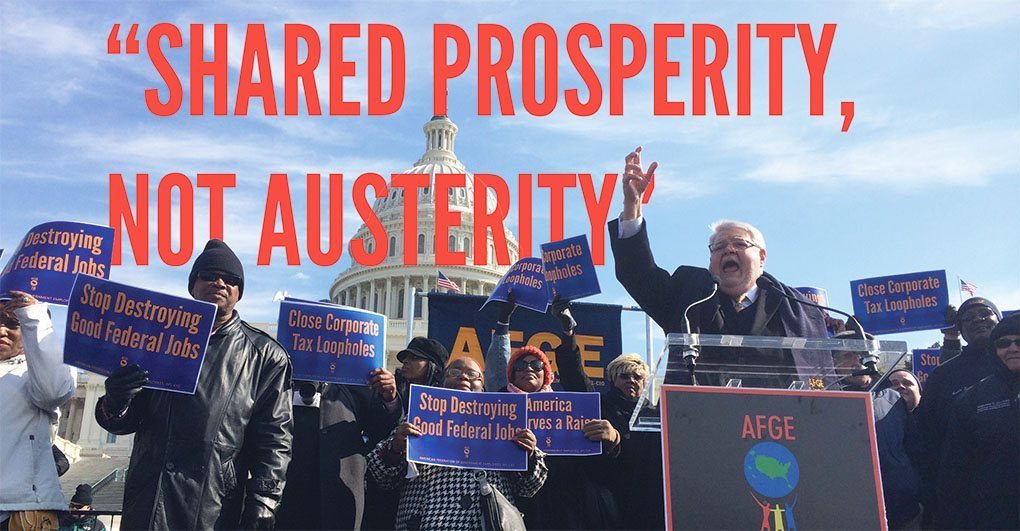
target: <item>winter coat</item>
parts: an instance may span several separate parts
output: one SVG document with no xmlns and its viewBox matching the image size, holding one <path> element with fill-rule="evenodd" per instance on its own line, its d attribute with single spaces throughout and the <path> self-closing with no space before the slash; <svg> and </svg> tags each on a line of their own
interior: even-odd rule
<svg viewBox="0 0 1020 531">
<path fill-rule="evenodd" d="M 287 473 L 287 481 L 282 503 L 277 515 L 277 529 L 360 529 L 365 515 L 366 454 L 381 440 L 387 437 L 396 425 L 401 415 L 400 405 L 396 401 L 388 407 L 369 387 L 329 384 L 322 393 L 317 407 L 294 405 L 293 455 Z"/>
<path fill-rule="evenodd" d="M 637 303 L 666 333 L 683 332 L 684 311 L 693 303 L 709 295 L 712 289 L 711 275 L 707 269 L 690 266 L 680 266 L 671 274 L 656 265 L 649 244 L 645 222 L 638 233 L 628 238 L 619 238 L 619 219 L 608 224 L 617 278 Z M 689 315 L 692 331 L 708 334 L 726 334 L 812 338 L 827 338 L 824 315 L 821 310 L 795 302 L 760 288 L 754 304 L 738 314 L 728 296 L 718 291 L 713 297 L 691 309 Z M 761 378 L 757 381 L 743 377 L 745 386 L 775 387 L 786 388 L 800 368 L 800 379 L 831 374 L 831 353 L 800 350 L 703 348 L 697 364 L 706 366 L 715 365 L 720 372 L 740 373 L 740 366 L 751 364 L 773 368 L 774 376 Z M 807 301 L 799 292 L 783 284 L 767 273 L 763 275 L 785 294 L 799 301 Z M 721 385 L 726 383 L 723 376 L 704 374 L 700 384 Z"/>
<path fill-rule="evenodd" d="M 911 412 L 907 408 L 906 403 L 897 392 L 891 389 L 885 389 L 874 394 L 873 399 L 873 409 L 876 427 L 876 434 L 887 521 L 891 529 L 899 528 L 914 519 L 920 512 L 920 476 L 907 454 L 904 443 L 906 435 L 912 428 Z"/>
<path fill-rule="evenodd" d="M 986 349 L 969 344 L 963 347 L 962 353 L 949 361 L 936 367 L 925 383 L 923 397 L 916 411 L 918 428 L 907 441 L 911 456 L 915 460 L 922 478 L 922 503 L 930 510 L 935 508 L 937 480 L 941 461 L 943 440 L 949 427 L 949 417 L 953 401 L 982 379 L 992 374 L 1001 362 Z M 929 510 L 926 519 L 934 513 Z"/>
<path fill-rule="evenodd" d="M 121 417 L 106 417 L 102 398 L 96 406 L 96 417 L 101 426 L 114 434 L 135 434 L 124 493 L 122 528 L 191 529 L 238 528 L 245 503 L 260 503 L 274 511 L 282 495 L 291 449 L 292 398 L 290 361 L 284 349 L 271 337 L 241 320 L 236 313 L 211 335 L 195 395 L 143 389 Z"/>
<path fill-rule="evenodd" d="M 620 455 L 612 460 L 609 469 L 612 492 L 620 512 L 620 529 L 665 529 L 664 509 L 663 472 L 661 434 L 657 432 L 630 431 L 630 419 L 636 405 L 614 386 L 610 386 L 609 390 L 603 394 L 601 405 L 603 418 L 609 421 L 621 434 Z M 649 408 L 641 413 L 646 416 L 657 416 L 659 411 Z"/>
<path fill-rule="evenodd" d="M 1020 408 L 1017 401 L 1020 388 L 1017 375 L 1010 372 L 1002 362 L 995 358 L 998 363 L 992 374 L 961 395 L 952 405 L 948 429 L 943 445 L 942 462 L 937 481 L 938 502 L 935 523 L 939 528 L 956 529 L 1020 529 Z"/>
<path fill-rule="evenodd" d="M 528 470 L 524 472 L 486 471 L 419 464 L 414 464 L 411 474 L 407 474 L 412 466 L 404 460 L 394 465 L 387 463 L 383 457 L 391 440 L 387 439 L 379 443 L 369 456 L 369 474 L 383 489 L 400 490 L 400 500 L 396 517 L 395 528 L 399 530 L 410 529 L 452 531 L 481 529 L 481 520 L 478 475 L 485 474 L 490 485 L 497 489 L 513 504 L 517 498 L 534 496 L 546 480 L 547 470 L 542 453 L 538 453 L 528 458 Z"/>
<path fill-rule="evenodd" d="M 27 510 L 66 510 L 68 505 L 60 486 L 51 447 L 51 424 L 57 421 L 58 407 L 73 396 L 76 385 L 76 374 L 73 368 L 63 364 L 62 344 L 54 332 L 46 304 L 39 303 L 16 310 L 25 353 L 0 363 L 0 450 L 0 513 Z"/>
</svg>

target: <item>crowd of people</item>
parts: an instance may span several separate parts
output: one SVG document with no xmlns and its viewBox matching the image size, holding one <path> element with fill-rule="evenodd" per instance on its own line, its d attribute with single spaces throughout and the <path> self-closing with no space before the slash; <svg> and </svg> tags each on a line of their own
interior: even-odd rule
<svg viewBox="0 0 1020 531">
<path fill-rule="evenodd" d="M 138 365 L 123 366 L 108 378 L 94 415 L 111 434 L 135 434 L 120 522 L 121 528 L 196 529 L 223 528 L 266 529 L 506 529 L 661 529 L 665 527 L 662 452 L 660 434 L 630 430 L 630 420 L 651 374 L 648 365 L 636 354 L 622 354 L 606 366 L 607 391 L 600 395 L 602 416 L 583 425 L 583 436 L 602 445 L 602 455 L 582 457 L 545 456 L 530 429 L 518 430 L 512 440 L 527 455 L 527 469 L 519 472 L 465 469 L 407 462 L 408 441 L 422 432 L 406 420 L 412 384 L 475 392 L 533 393 L 550 390 L 555 377 L 548 354 L 534 347 L 510 348 L 509 329 L 515 301 L 501 302 L 484 368 L 468 356 L 455 358 L 436 340 L 417 336 L 398 353 L 399 371 L 373 370 L 365 387 L 292 380 L 288 355 L 272 337 L 242 321 L 234 308 L 244 293 L 244 271 L 240 260 L 224 242 L 212 239 L 194 262 L 187 284 L 193 298 L 216 304 L 216 320 L 194 395 L 147 389 L 148 373 Z M 841 389 L 872 392 L 887 519 L 891 528 L 1020 528 L 1018 383 L 1020 379 L 1020 314 L 1004 319 L 992 301 L 974 297 L 961 304 L 944 333 L 943 360 L 923 390 L 910 370 L 892 370 L 879 390 L 856 353 L 837 353 L 831 364 L 847 370 Z M 715 225 L 709 238 L 709 268 L 682 266 L 671 273 L 655 265 L 640 202 L 657 165 L 642 169 L 640 147 L 626 159 L 624 211 L 609 226 L 618 280 L 663 330 L 766 336 L 825 337 L 832 323 L 822 311 L 799 303 L 804 297 L 763 270 L 767 254 L 764 236 L 750 224 L 728 221 Z M 75 370 L 64 364 L 46 307 L 25 292 L 12 292 L 0 308 L 0 424 L 0 529 L 52 529 L 59 525 L 54 512 L 67 510 L 50 444 L 58 407 L 75 393 Z M 798 366 L 817 364 L 787 350 L 705 349 L 701 359 L 721 366 L 750 364 L 762 368 L 760 381 L 744 384 L 785 388 Z M 561 324 L 555 356 L 561 388 L 568 391 L 594 392 L 596 386 L 585 373 L 574 334 L 577 324 L 568 303 L 556 301 L 549 310 Z M 516 510 L 493 525 L 487 506 L 495 492 Z M 864 339 L 862 330 L 849 326 L 836 337 Z M 82 491 L 75 508 L 88 507 L 92 493 Z"/>
</svg>

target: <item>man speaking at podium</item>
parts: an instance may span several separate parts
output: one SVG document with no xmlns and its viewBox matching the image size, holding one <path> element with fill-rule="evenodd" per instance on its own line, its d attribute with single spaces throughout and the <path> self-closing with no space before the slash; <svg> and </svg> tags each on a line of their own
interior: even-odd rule
<svg viewBox="0 0 1020 531">
<path fill-rule="evenodd" d="M 763 271 L 767 253 L 764 237 L 758 229 L 749 224 L 735 221 L 723 221 L 713 224 L 708 246 L 710 252 L 709 267 L 680 266 L 671 274 L 656 265 L 649 244 L 646 225 L 641 214 L 642 197 L 654 174 L 658 162 L 653 162 L 645 173 L 641 161 L 641 147 L 626 156 L 626 165 L 622 183 L 624 194 L 623 212 L 608 224 L 617 278 L 642 309 L 667 333 L 684 331 L 684 313 L 689 307 L 690 331 L 709 334 L 809 337 L 827 338 L 823 312 L 817 309 L 797 302 L 806 300 L 801 294 Z M 765 387 L 787 387 L 799 366 L 802 371 L 817 372 L 815 359 L 805 359 L 805 353 L 768 349 L 709 349 L 702 350 L 698 364 L 715 365 L 753 365 L 771 374 L 747 383 Z M 709 300 L 690 306 L 713 293 L 714 279 L 718 279 L 718 290 Z M 699 377 L 699 382 L 719 385 L 726 381 Z"/>
</svg>

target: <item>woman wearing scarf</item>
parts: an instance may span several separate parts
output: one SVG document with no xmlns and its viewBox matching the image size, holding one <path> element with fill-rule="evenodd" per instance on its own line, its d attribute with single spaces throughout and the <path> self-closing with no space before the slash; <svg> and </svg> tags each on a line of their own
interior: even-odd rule
<svg viewBox="0 0 1020 531">
<path fill-rule="evenodd" d="M 551 456 L 544 459 L 549 472 L 543 489 L 533 498 L 518 500 L 517 506 L 525 514 L 525 522 L 531 529 L 588 529 L 615 526 L 618 519 L 618 512 L 608 485 L 610 477 L 607 464 L 618 454 L 620 434 L 609 421 L 600 419 L 591 421 L 583 427 L 585 436 L 590 440 L 603 442 L 602 456 Z M 555 378 L 550 361 L 544 352 L 530 344 L 511 352 L 509 337 L 509 320 L 515 306 L 512 300 L 506 303 L 500 303 L 499 317 L 485 361 L 485 388 L 509 392 L 550 392 Z M 573 385 L 567 385 L 565 374 L 583 373 L 573 334 L 574 323 L 567 304 L 559 305 L 557 315 L 564 326 L 561 335 L 561 345 L 556 350 L 564 391 L 589 392 L 593 390 L 576 377 L 569 378 Z"/>
</svg>

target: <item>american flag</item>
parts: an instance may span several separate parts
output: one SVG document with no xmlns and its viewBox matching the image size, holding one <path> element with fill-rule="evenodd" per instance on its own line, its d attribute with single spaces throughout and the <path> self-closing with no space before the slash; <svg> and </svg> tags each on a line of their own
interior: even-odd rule
<svg viewBox="0 0 1020 531">
<path fill-rule="evenodd" d="M 458 285 L 447 277 L 440 271 L 437 270 L 438 276 L 437 287 L 448 290 L 451 290 L 459 293 L 460 289 Z"/>
<path fill-rule="evenodd" d="M 960 279 L 960 290 L 965 291 L 969 293 L 972 298 L 975 294 L 977 288 L 976 286 Z"/>
</svg>

